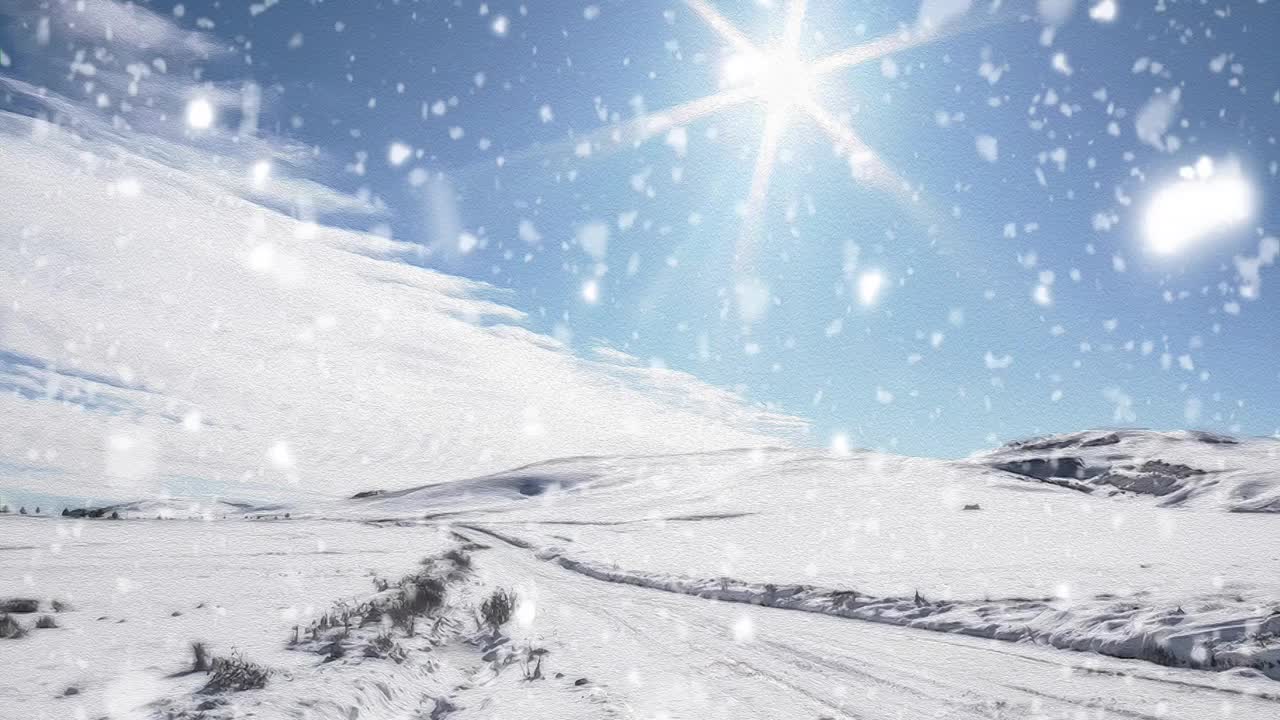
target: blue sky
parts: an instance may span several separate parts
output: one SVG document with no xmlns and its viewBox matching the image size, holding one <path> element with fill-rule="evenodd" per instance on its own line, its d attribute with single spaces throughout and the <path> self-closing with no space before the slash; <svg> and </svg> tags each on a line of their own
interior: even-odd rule
<svg viewBox="0 0 1280 720">
<path fill-rule="evenodd" d="M 603 344 L 657 365 L 680 370 L 814 423 L 808 439 L 950 457 L 1017 436 L 1114 424 L 1271 434 L 1278 431 L 1280 327 L 1273 266 L 1263 261 L 1254 280 L 1247 258 L 1268 255 L 1265 238 L 1275 233 L 1280 85 L 1275 39 L 1280 23 L 1272 3 L 1118 2 L 1113 19 L 1087 2 L 978 4 L 944 23 L 937 38 L 825 76 L 808 89 L 809 96 L 863 140 L 895 180 L 887 183 L 856 177 L 827 134 L 799 111 L 790 114 L 768 190 L 757 210 L 747 201 L 770 98 L 724 109 L 642 139 L 609 130 L 721 90 L 732 46 L 682 2 L 282 2 L 251 11 L 239 2 L 142 3 L 179 26 L 212 38 L 218 50 L 170 67 L 192 90 L 96 109 L 92 79 L 67 70 L 79 50 L 93 58 L 94 39 L 38 41 L 40 7 L 23 2 L 4 25 L 5 75 L 64 93 L 94 111 L 197 144 L 183 114 L 192 97 L 215 98 L 215 128 L 237 126 L 248 82 L 261 89 L 258 129 L 311 150 L 292 170 L 383 207 L 377 216 L 336 214 L 323 219 L 418 244 L 423 252 L 406 260 L 503 288 L 534 330 L 554 335 L 582 352 Z M 1172 253 L 1155 253 L 1143 222 L 1156 196 L 1203 156 L 1211 158 L 1217 178 L 1238 176 L 1254 195 L 1250 213 Z M 920 4 L 811 1 L 796 51 L 802 63 L 854 45 L 920 32 Z M 775 45 L 786 22 L 787 2 L 710 3 L 758 45 Z M 871 302 L 859 301 L 859 281 L 876 272 L 885 285 Z M 764 305 L 743 314 L 744 292 Z M 963 1 L 930 4 L 963 11 Z M 398 143 L 412 152 L 392 159 Z"/>
</svg>

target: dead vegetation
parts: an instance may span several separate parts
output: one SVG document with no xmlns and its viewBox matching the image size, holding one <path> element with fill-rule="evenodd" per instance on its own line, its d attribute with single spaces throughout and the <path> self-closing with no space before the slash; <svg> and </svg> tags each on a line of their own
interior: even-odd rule
<svg viewBox="0 0 1280 720">
<path fill-rule="evenodd" d="M 23 614 L 34 613 L 39 610 L 39 600 L 32 598 L 17 598 L 4 598 L 0 599 L 0 612 L 10 614 Z"/>
<path fill-rule="evenodd" d="M 18 621 L 7 613 L 0 613 L 0 639 L 16 639 L 25 636 L 25 630 Z"/>
<path fill-rule="evenodd" d="M 483 625 L 488 627 L 495 633 L 506 623 L 510 620 L 517 603 L 517 597 L 514 592 L 499 588 L 492 593 L 482 604 L 480 608 L 480 615 Z"/>
<path fill-rule="evenodd" d="M 208 672 L 209 668 L 209 661 L 206 647 L 204 643 L 196 641 L 191 643 L 191 648 L 193 655 L 192 672 Z"/>
<path fill-rule="evenodd" d="M 209 667 L 210 679 L 199 692 L 205 694 L 233 691 L 235 692 L 263 688 L 271 674 L 270 670 L 245 658 L 239 653 L 234 651 L 229 657 L 213 657 Z"/>
<path fill-rule="evenodd" d="M 421 561 L 421 569 L 394 582 L 380 577 L 373 577 L 374 595 L 362 602 L 337 604 L 304 629 L 295 626 L 290 645 L 323 655 L 326 663 L 349 656 L 382 658 L 402 663 L 408 656 L 408 649 L 396 638 L 412 638 L 422 636 L 434 643 L 456 624 L 445 612 L 450 585 L 468 575 L 472 560 L 465 550 L 455 548 L 439 555 L 425 558 Z M 364 628 L 376 624 L 375 635 Z"/>
</svg>

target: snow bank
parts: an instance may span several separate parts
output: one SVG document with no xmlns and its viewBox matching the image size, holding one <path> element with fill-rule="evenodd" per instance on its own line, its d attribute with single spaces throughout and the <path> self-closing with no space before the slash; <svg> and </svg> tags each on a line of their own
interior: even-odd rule
<svg viewBox="0 0 1280 720">
<path fill-rule="evenodd" d="M 783 585 L 749 583 L 729 578 L 696 579 L 681 576 L 631 571 L 571 558 L 556 548 L 537 549 L 536 556 L 595 579 L 731 602 L 738 602 L 1008 641 L 1041 643 L 1062 649 L 1093 652 L 1121 658 L 1146 660 L 1169 666 L 1211 670 L 1250 668 L 1280 680 L 1280 602 L 1246 616 L 1211 597 L 1173 608 L 1149 606 L 1125 600 L 1072 604 L 1043 599 L 1009 599 L 980 602 L 932 601 L 918 594 L 911 598 L 882 597 L 807 585 Z M 518 540 L 503 538 L 519 547 L 528 544 Z"/>
</svg>

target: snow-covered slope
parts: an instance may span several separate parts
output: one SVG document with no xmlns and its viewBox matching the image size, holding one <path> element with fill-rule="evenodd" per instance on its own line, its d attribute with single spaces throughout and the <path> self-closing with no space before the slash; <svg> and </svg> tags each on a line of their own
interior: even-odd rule
<svg viewBox="0 0 1280 720">
<path fill-rule="evenodd" d="M 1155 497 L 1161 505 L 1225 509 L 1237 512 L 1280 512 L 1280 440 L 1273 438 L 1239 438 L 1205 432 L 1125 430 L 1097 430 L 1016 441 L 974 458 L 975 462 L 1029 477 L 1089 492 Z"/>
<path fill-rule="evenodd" d="M 614 350 L 581 357 L 560 341 L 522 326 L 527 318 L 491 286 L 419 267 L 421 246 L 293 218 L 233 193 L 209 178 L 142 155 L 107 128 L 82 127 L 76 135 L 36 119 L 0 112 L 0 324 L 0 486 L 12 491 L 122 501 L 159 494 L 259 497 L 282 487 L 295 496 L 307 491 L 343 496 L 354 486 L 390 487 L 412 478 L 464 478 L 543 458 L 588 452 L 665 452 L 788 442 L 804 431 L 804 421 L 759 407 L 681 371 L 651 368 Z M 316 198 L 299 192 L 285 206 L 309 208 Z"/>
</svg>

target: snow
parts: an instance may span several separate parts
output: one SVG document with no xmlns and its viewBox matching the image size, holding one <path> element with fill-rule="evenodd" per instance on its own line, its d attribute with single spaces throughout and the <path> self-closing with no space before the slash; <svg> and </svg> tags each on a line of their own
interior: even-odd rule
<svg viewBox="0 0 1280 720">
<path fill-rule="evenodd" d="M 864 306 L 872 306 L 878 301 L 885 285 L 885 277 L 879 270 L 869 270 L 863 272 L 858 276 L 857 285 L 857 295 L 860 304 Z"/>
<path fill-rule="evenodd" d="M 1110 428 L 1019 440 L 956 460 L 979 442 L 1106 421 L 1276 434 L 1271 279 L 1280 249 L 1268 207 L 1279 163 L 1267 115 L 1279 104 L 1267 3 L 990 2 L 922 0 L 865 14 L 802 0 L 648 3 L 385 3 L 353 15 L 344 3 L 167 4 L 82 0 L 17 7 L 0 45 L 0 506 L 0 716 L 78 720 L 743 718 L 1256 719 L 1280 717 L 1280 439 Z M 265 669 L 253 688 L 215 689 L 230 657 Z M 187 672 L 195 640 L 208 644 L 219 670 Z"/>
<path fill-rule="evenodd" d="M 728 581 L 743 601 L 759 603 L 765 584 L 808 588 L 791 600 L 808 610 L 1007 639 L 1029 639 L 1066 648 L 1199 666 L 1208 651 L 1220 666 L 1249 665 L 1280 675 L 1275 645 L 1245 639 L 1264 636 L 1280 594 L 1272 550 L 1280 535 L 1271 518 L 1222 510 L 1275 510 L 1277 441 L 1244 441 L 1232 446 L 1206 435 L 1166 435 L 1130 431 L 1115 445 L 1099 445 L 1089 458 L 1108 458 L 1112 468 L 1107 492 L 1079 492 L 1074 481 L 1045 481 L 993 467 L 1036 456 L 1036 445 L 1006 448 L 968 461 L 951 462 L 866 453 L 771 450 L 656 457 L 583 458 L 543 463 L 466 482 L 444 483 L 349 503 L 359 517 L 428 517 L 495 531 L 578 567 L 622 576 L 625 581 L 699 595 Z M 1177 488 L 1152 502 L 1143 489 L 1162 486 L 1161 471 L 1190 457 L 1213 474 L 1179 476 Z M 1046 441 L 1072 443 L 1064 453 L 1074 456 L 1081 442 L 1109 436 L 1103 431 Z M 831 599 L 853 589 L 867 606 L 847 607 Z M 916 592 L 942 606 L 923 611 L 911 600 Z M 1200 541 L 1212 537 L 1214 548 L 1230 547 L 1229 560 Z"/>
<path fill-rule="evenodd" d="M 1114 21 L 1118 14 L 1118 9 L 1116 0 L 1102 0 L 1089 8 L 1089 14 L 1090 18 L 1101 23 L 1108 23 Z"/>
<path fill-rule="evenodd" d="M 193 130 L 207 130 L 215 123 L 215 111 L 210 101 L 202 96 L 189 101 L 186 110 L 186 122 Z"/>
<path fill-rule="evenodd" d="M 1159 150 L 1171 149 L 1165 135 L 1176 116 L 1181 95 L 1180 89 L 1176 88 L 1168 93 L 1159 93 L 1151 97 L 1138 112 L 1135 119 L 1135 130 L 1139 140 Z"/>
<path fill-rule="evenodd" d="M 165 495 L 274 499 L 404 484 L 403 478 L 460 478 L 546 457 L 592 452 L 658 452 L 785 442 L 804 427 L 803 421 L 751 405 L 740 397 L 682 373 L 578 358 L 557 340 L 524 327 L 526 315 L 500 302 L 502 294 L 491 286 L 413 266 L 423 247 L 296 219 L 233 195 L 204 178 L 157 162 L 88 132 L 76 137 L 33 119 L 0 115 L 0 182 L 9 192 L 0 214 L 0 235 L 15 239 L 0 246 L 0 414 L 10 419 L 0 442 L 8 489 L 122 500 Z M 550 433 L 525 435 L 523 411 L 533 406 Z M 103 191 L 123 178 L 140 190 L 131 198 Z M 596 233 L 586 247 L 604 256 L 605 244 Z M 49 201 L 60 205 L 58 214 L 44 211 Z"/>
<path fill-rule="evenodd" d="M 711 717 L 878 716 L 897 707 L 906 717 L 946 716 L 1073 717 L 1083 707 L 1109 713 L 1181 718 L 1273 716 L 1280 698 L 1267 675 L 1280 680 L 1280 650 L 1271 639 L 1280 628 L 1280 582 L 1273 557 L 1280 531 L 1266 512 L 1227 512 L 1271 496 L 1256 483 L 1274 477 L 1278 442 L 1186 433 L 1095 431 L 1015 443 L 962 461 L 918 459 L 857 450 L 750 449 L 670 455 L 579 457 L 537 463 L 477 478 L 291 505 L 289 520 L 75 520 L 5 517 L 1 572 L 34 598 L 71 600 L 76 610 L 56 614 L 63 627 L 0 643 L 0 663 L 48 646 L 47 657 L 9 699 L 38 696 L 33 717 L 52 717 L 75 702 L 122 717 L 150 697 L 166 696 L 163 709 L 186 712 L 210 696 L 193 694 L 205 676 L 165 677 L 183 668 L 191 638 L 207 638 L 222 653 L 233 647 L 275 671 L 266 688 L 219 696 L 212 718 L 250 710 L 258 717 L 292 717 L 303 706 L 315 717 L 403 716 L 447 706 L 460 718 Z M 310 639 L 309 621 L 328 611 L 386 601 L 369 576 L 395 578 L 459 542 L 475 564 L 451 591 L 439 621 L 414 636 L 392 633 L 399 661 L 371 650 L 385 631 L 361 621 L 348 632 Z M 1186 482 L 1177 503 L 1141 492 L 1144 485 L 1077 487 L 1027 466 L 1011 472 L 995 465 L 1078 456 L 1120 472 L 1130 461 L 1223 463 L 1217 480 Z M 518 601 L 498 643 L 476 630 L 472 608 L 495 587 L 515 590 Z M 335 637 L 349 649 L 338 661 L 316 662 Z M 74 701 L 55 697 L 69 684 L 83 688 Z M 290 646 L 292 625 L 302 626 L 308 639 Z M 536 653 L 541 680 L 527 680 Z"/>
<path fill-rule="evenodd" d="M 981 158 L 990 163 L 994 163 L 998 161 L 998 142 L 997 138 L 987 135 L 979 135 L 975 141 L 976 150 Z"/>
<path fill-rule="evenodd" d="M 60 518 L 0 517 L 0 584 L 8 594 L 39 598 L 46 613 L 52 600 L 69 603 L 71 610 L 54 613 L 57 629 L 30 630 L 25 638 L 0 641 L 0 666 L 6 668 L 0 687 L 0 708 L 23 707 L 22 717 L 37 720 L 72 717 L 145 718 L 147 701 L 193 691 L 204 677 L 167 678 L 190 667 L 192 641 L 204 641 L 214 655 L 239 650 L 251 659 L 282 671 L 306 670 L 311 660 L 285 649 L 294 625 L 305 625 L 336 600 L 369 594 L 372 574 L 397 577 L 446 542 L 433 530 L 370 527 L 351 523 L 227 520 L 65 520 Z M 17 616 L 28 628 L 35 616 Z M 75 696 L 63 696 L 69 686 L 79 690 Z"/>
<path fill-rule="evenodd" d="M 1062 473 L 1053 479 L 1093 494 L 1116 494 L 1155 501 L 1162 506 L 1238 512 L 1280 512 L 1280 442 L 1272 438 L 1238 438 L 1206 432 L 1160 432 L 1122 429 L 1093 431 L 1014 442 L 975 458 L 976 462 L 995 466 L 1021 462 L 1060 463 Z M 1068 464 L 1080 467 L 1078 472 L 1068 472 Z"/>
</svg>

